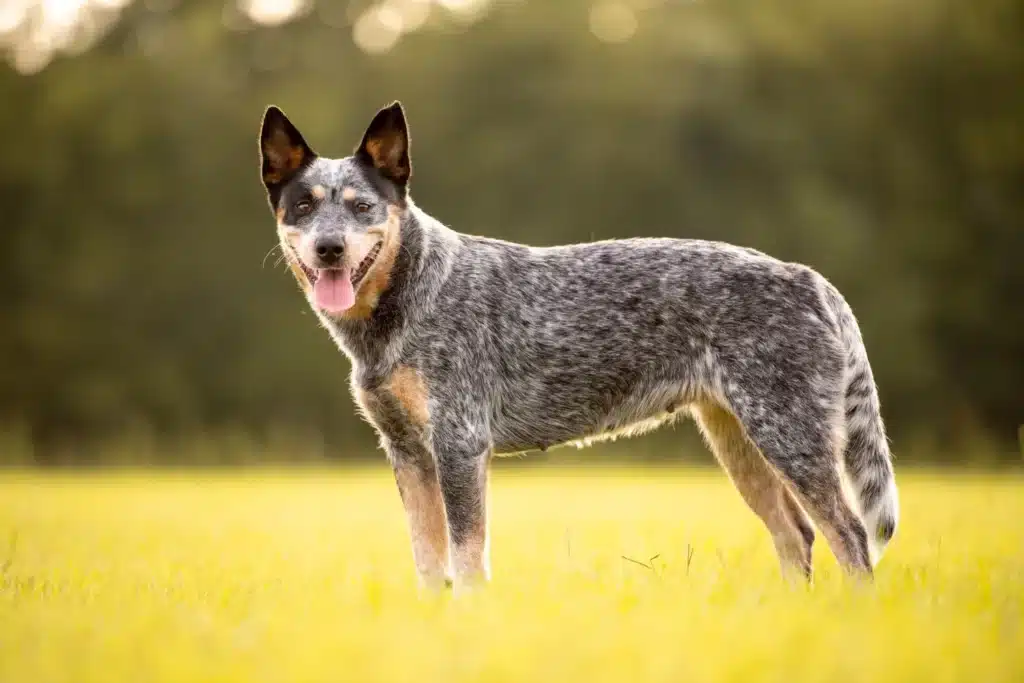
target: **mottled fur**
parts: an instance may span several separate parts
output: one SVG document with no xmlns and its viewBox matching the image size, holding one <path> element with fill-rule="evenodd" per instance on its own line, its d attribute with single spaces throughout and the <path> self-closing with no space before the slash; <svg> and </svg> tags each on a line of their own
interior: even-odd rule
<svg viewBox="0 0 1024 683">
<path fill-rule="evenodd" d="M 377 114 L 353 156 L 335 160 L 317 156 L 277 108 L 267 110 L 261 136 L 262 173 L 285 253 L 320 321 L 352 363 L 352 390 L 366 419 L 375 427 L 394 470 L 408 514 L 416 568 L 426 585 L 441 585 L 448 574 L 461 586 L 489 576 L 486 499 L 488 460 L 492 454 L 515 453 L 639 432 L 682 414 L 692 414 L 743 498 L 769 529 L 783 565 L 809 576 L 814 521 L 843 567 L 869 576 L 898 523 L 897 494 L 874 381 L 855 318 L 839 292 L 815 270 L 730 244 L 689 239 L 639 238 L 541 248 L 455 232 L 419 209 L 408 196 L 409 140 L 403 109 L 396 103 Z M 320 267 L 312 246 L 327 237 L 344 241 L 346 262 L 374 261 L 359 285 L 355 313 L 331 316 L 316 307 L 305 275 Z"/>
</svg>

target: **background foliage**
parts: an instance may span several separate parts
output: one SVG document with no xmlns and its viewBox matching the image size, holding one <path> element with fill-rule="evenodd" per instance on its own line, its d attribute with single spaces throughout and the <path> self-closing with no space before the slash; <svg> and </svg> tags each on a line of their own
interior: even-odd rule
<svg viewBox="0 0 1024 683">
<path fill-rule="evenodd" d="M 927 436 L 929 457 L 959 459 L 956 443 L 983 434 L 1011 446 L 1024 414 L 1024 4 L 1014 0 L 829 0 L 586 3 L 575 0 L 494 3 L 471 15 L 432 5 L 423 26 L 384 51 L 360 46 L 354 26 L 370 3 L 319 3 L 280 25 L 256 25 L 219 1 L 130 2 L 89 49 L 29 70 L 0 66 L 0 197 L 5 247 L 0 252 L 0 423 L 41 462 L 89 459 L 88 444 L 135 433 L 165 445 L 185 436 L 231 430 L 265 444 L 308 433 L 334 458 L 369 453 L 375 439 L 351 409 L 345 361 L 310 314 L 285 267 L 274 267 L 274 225 L 257 175 L 256 134 L 266 104 L 280 104 L 324 155 L 347 155 L 377 107 L 401 98 L 412 121 L 414 194 L 419 205 L 457 230 L 540 244 L 640 235 L 688 236 L 732 241 L 814 266 L 842 289 L 861 320 L 897 453 L 901 445 Z"/>
</svg>

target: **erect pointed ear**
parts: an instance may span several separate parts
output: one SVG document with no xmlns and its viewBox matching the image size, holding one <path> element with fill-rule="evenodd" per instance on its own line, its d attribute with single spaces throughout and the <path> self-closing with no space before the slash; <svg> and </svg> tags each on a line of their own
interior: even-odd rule
<svg viewBox="0 0 1024 683">
<path fill-rule="evenodd" d="M 271 194 L 299 170 L 313 161 L 317 156 L 280 109 L 272 105 L 265 112 L 262 122 L 260 137 L 260 152 L 263 182 Z"/>
<path fill-rule="evenodd" d="M 355 153 L 357 157 L 373 165 L 386 177 L 403 187 L 407 184 L 411 176 L 411 166 L 409 150 L 410 144 L 408 128 L 401 102 L 395 101 L 389 106 L 379 111 L 369 125 L 358 148 Z"/>
</svg>

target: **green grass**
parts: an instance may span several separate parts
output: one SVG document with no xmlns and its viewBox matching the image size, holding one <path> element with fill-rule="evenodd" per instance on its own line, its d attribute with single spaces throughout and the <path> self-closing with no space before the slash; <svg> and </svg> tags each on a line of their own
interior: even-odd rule
<svg viewBox="0 0 1024 683">
<path fill-rule="evenodd" d="M 843 580 L 823 541 L 815 547 L 817 579 L 811 589 L 782 582 L 768 536 L 720 473 L 697 471 L 575 473 L 498 469 L 492 487 L 493 582 L 487 589 L 461 598 L 432 598 L 417 594 L 400 502 L 386 471 L 316 470 L 290 474 L 237 473 L 50 475 L 0 474 L 0 681 L 6 683 L 156 681 L 762 681 L 1024 681 L 1024 478 L 902 474 L 903 521 L 871 587 Z"/>
</svg>

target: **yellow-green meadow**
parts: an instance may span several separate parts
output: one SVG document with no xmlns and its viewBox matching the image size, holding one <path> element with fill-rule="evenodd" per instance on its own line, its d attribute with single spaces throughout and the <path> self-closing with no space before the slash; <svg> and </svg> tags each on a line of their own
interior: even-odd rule
<svg viewBox="0 0 1024 683">
<path fill-rule="evenodd" d="M 969 681 L 976 683 L 1024 680 L 1024 479 L 1018 475 L 964 475 L 898 471 L 902 522 L 871 586 L 844 579 L 820 536 L 816 544 L 814 585 L 787 584 L 781 577 L 769 536 L 720 471 L 693 469 L 496 469 L 490 493 L 493 582 L 484 589 L 461 597 L 420 595 L 416 586 L 404 515 L 391 476 L 384 468 L 332 469 L 51 474 L 19 471 L 0 474 L 0 683 L 91 682 L 284 681 L 617 681 Z"/>
</svg>

